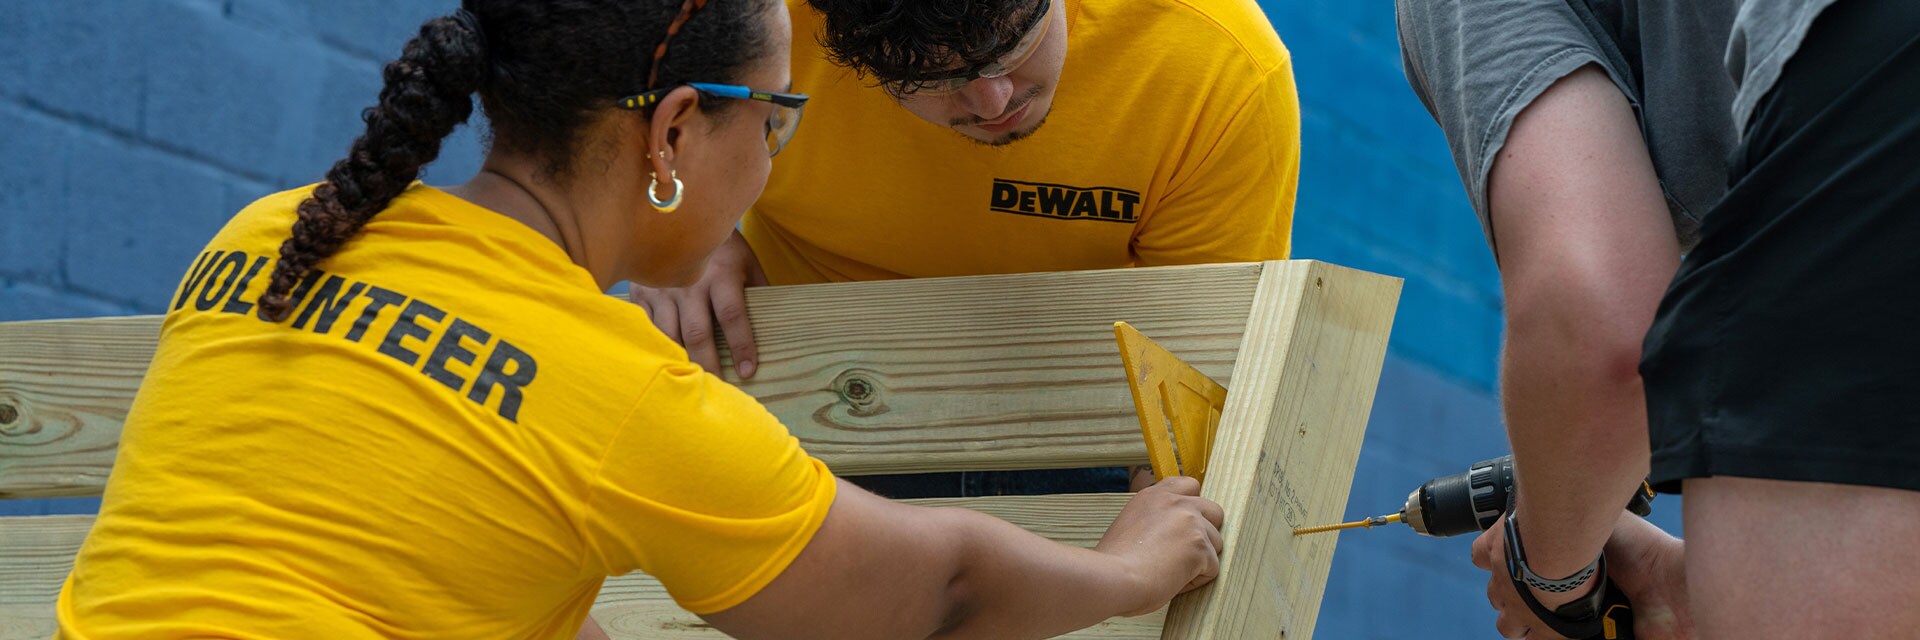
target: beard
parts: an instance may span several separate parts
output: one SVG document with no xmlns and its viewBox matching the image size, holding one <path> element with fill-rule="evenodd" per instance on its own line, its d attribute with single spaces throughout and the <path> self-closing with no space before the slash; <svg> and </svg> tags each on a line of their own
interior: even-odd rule
<svg viewBox="0 0 1920 640">
<path fill-rule="evenodd" d="M 956 129 L 956 133 L 977 144 L 985 146 L 1003 146 L 1031 136 L 1041 128 L 1050 114 L 1050 108 L 1047 113 L 1043 113 L 1039 121 L 1026 130 L 1009 132 L 993 139 L 985 140 L 957 131 L 958 127 L 979 125 L 987 121 L 981 118 L 959 118 L 948 121 L 950 128 Z M 1026 107 L 1046 91 L 1046 86 L 1034 86 L 1015 99 L 1009 101 L 1008 107 L 1003 113 L 1016 112 Z"/>
<path fill-rule="evenodd" d="M 967 138 L 981 145 L 997 147 L 1008 145 L 1031 136 L 1042 128 L 1050 114 L 1050 109 L 1048 113 L 1043 113 L 1039 121 L 1031 128 L 1024 131 L 1015 131 L 993 140 L 981 140 L 967 135 Z"/>
</svg>

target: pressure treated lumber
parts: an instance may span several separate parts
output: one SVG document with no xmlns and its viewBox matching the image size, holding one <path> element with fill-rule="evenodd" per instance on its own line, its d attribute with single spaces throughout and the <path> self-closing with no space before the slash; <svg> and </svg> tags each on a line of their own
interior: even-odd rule
<svg viewBox="0 0 1920 640">
<path fill-rule="evenodd" d="M 743 383 L 725 374 L 769 407 L 813 453 L 842 475 L 916 471 L 1059 468 L 1143 463 L 1146 457 L 1109 327 L 1125 319 L 1198 368 L 1226 384 L 1260 275 L 1260 263 L 1085 272 L 1028 274 L 759 288 L 747 292 L 762 358 L 756 378 Z M 0 323 L 0 498 L 99 495 L 112 462 L 121 424 L 153 353 L 159 317 Z"/>
<path fill-rule="evenodd" d="M 1218 431 L 1202 495 L 1220 503 L 1226 512 L 1221 573 L 1213 584 L 1176 599 L 1170 608 L 1163 639 L 1311 638 L 1338 536 L 1291 536 L 1293 527 L 1336 520 L 1344 510 L 1382 363 L 1400 289 L 1400 280 L 1315 262 L 1269 263 L 1261 277 Z"/>
<path fill-rule="evenodd" d="M 120 426 L 154 352 L 158 329 L 158 317 L 124 317 L 40 322 L 0 323 L 0 499 L 57 496 L 99 496 L 117 448 Z"/>
<path fill-rule="evenodd" d="M 0 640 L 44 639 L 52 635 L 55 601 L 73 558 L 93 521 L 93 516 L 0 517 Z M 1090 494 L 1086 495 L 1023 496 L 916 500 L 910 502 L 926 506 L 954 506 L 975 509 L 1007 520 L 1050 539 L 1080 546 L 1093 546 L 1130 496 L 1122 494 Z M 658 582 L 641 573 L 608 579 L 592 612 L 614 638 L 648 639 L 725 637 L 675 605 Z M 1077 638 L 1158 638 L 1164 611 L 1149 616 L 1111 620 L 1100 626 L 1067 636 Z"/>
<path fill-rule="evenodd" d="M 1336 519 L 1346 501 L 1399 290 L 1398 280 L 1312 262 L 1273 263 L 772 288 L 748 292 L 764 354 L 759 377 L 742 387 L 766 403 L 815 452 L 842 474 L 916 470 L 1071 467 L 1146 460 L 1110 331 L 1112 321 L 1126 320 L 1230 388 L 1204 492 L 1227 509 L 1222 575 L 1214 584 L 1176 600 L 1166 617 L 1163 638 L 1310 638 L 1337 537 L 1291 537 L 1293 526 Z M 110 466 L 120 424 L 152 350 L 157 318 L 0 324 L 0 499 L 41 495 L 97 495 Z M 68 532 L 69 542 L 11 532 L 45 519 L 0 519 L 0 631 L 45 619 L 48 575 L 56 590 L 63 568 L 46 569 L 33 557 L 69 557 L 81 534 Z M 613 581 L 596 609 L 639 638 L 708 633 L 640 578 Z M 1106 637 L 1151 637 L 1155 619 L 1121 621 L 1090 632 Z M 42 602 L 15 603 L 15 593 L 42 594 Z M 1103 527 L 1120 503 L 1090 521 Z M 1042 514 L 1065 508 L 1036 502 Z M 27 548 L 18 563 L 5 552 Z"/>
</svg>

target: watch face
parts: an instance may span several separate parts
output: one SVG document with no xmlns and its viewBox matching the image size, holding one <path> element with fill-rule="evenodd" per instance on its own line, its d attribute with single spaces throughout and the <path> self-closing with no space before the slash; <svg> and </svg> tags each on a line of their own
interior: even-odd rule
<svg viewBox="0 0 1920 640">
<path fill-rule="evenodd" d="M 1525 566 L 1524 549 L 1521 543 L 1517 526 L 1517 519 L 1510 511 L 1504 523 L 1505 533 L 1506 555 L 1509 577 L 1517 581 L 1523 580 L 1530 572 Z"/>
</svg>

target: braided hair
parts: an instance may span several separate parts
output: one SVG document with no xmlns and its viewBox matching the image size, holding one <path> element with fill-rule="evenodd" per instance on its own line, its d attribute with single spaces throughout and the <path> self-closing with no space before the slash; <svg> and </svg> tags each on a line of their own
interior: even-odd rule
<svg viewBox="0 0 1920 640">
<path fill-rule="evenodd" d="M 564 180 L 569 176 L 585 130 L 621 97 L 646 91 L 656 50 L 676 17 L 685 21 L 658 62 L 657 87 L 694 81 L 732 82 L 765 54 L 773 35 L 766 32 L 764 14 L 777 0 L 705 0 L 703 10 L 682 19 L 683 0 L 463 0 L 460 11 L 426 21 L 398 58 L 385 66 L 377 104 L 361 112 L 366 128 L 297 210 L 297 216 L 260 302 L 262 313 L 277 322 L 286 319 L 297 302 L 289 297 L 295 286 L 410 186 L 439 154 L 443 139 L 471 116 L 476 92 L 490 124 L 492 148 L 538 158 L 548 178 Z M 701 111 L 722 115 L 732 101 L 702 100 Z"/>
</svg>

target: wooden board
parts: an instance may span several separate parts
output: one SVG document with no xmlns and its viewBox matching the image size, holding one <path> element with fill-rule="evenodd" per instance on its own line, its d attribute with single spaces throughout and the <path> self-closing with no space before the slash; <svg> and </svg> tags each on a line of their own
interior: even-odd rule
<svg viewBox="0 0 1920 640">
<path fill-rule="evenodd" d="M 0 517 L 0 640 L 46 639 L 52 636 L 55 629 L 54 604 L 80 545 L 95 519 L 91 516 Z"/>
<path fill-rule="evenodd" d="M 30 497 L 99 495 L 115 456 L 120 427 L 153 354 L 158 330 L 157 316 L 32 322 L 0 323 L 0 499 Z"/>
<path fill-rule="evenodd" d="M 921 471 L 1083 467 L 1144 463 L 1146 457 L 1110 329 L 1114 321 L 1127 321 L 1212 377 L 1227 384 L 1263 265 L 1235 264 L 1085 272 L 1024 274 L 749 289 L 748 301 L 763 355 L 757 377 L 740 386 L 764 402 L 817 455 L 841 475 Z M 118 431 L 155 347 L 159 317 L 0 323 L 0 498 L 98 495 L 112 464 Z"/>
<path fill-rule="evenodd" d="M 94 519 L 90 516 L 0 517 L 0 640 L 44 639 L 51 636 L 54 627 L 53 607 L 72 560 Z M 1093 546 L 1130 497 L 1124 494 L 1093 494 L 1089 495 L 1023 496 L 917 500 L 907 501 L 925 506 L 954 506 L 971 508 L 1003 518 L 1055 541 L 1082 546 Z M 675 605 L 659 583 L 646 575 L 635 574 L 608 579 L 592 612 L 614 638 L 718 638 L 725 637 Z M 1067 636 L 1078 638 L 1157 638 L 1165 611 L 1147 616 L 1119 619 Z"/>
<path fill-rule="evenodd" d="M 1293 527 L 1338 520 L 1344 510 L 1384 356 L 1400 288 L 1400 280 L 1315 262 L 1271 263 L 1262 276 L 1213 448 L 1203 495 L 1220 503 L 1226 511 L 1221 574 L 1213 584 L 1174 600 L 1162 637 L 1172 639 L 1311 638 L 1338 536 L 1292 536 Z"/>
<path fill-rule="evenodd" d="M 763 353 L 760 377 L 742 387 L 769 405 L 808 447 L 843 474 L 923 470 L 1071 467 L 1143 462 L 1145 454 L 1109 329 L 1115 320 L 1126 320 L 1230 388 L 1204 492 L 1227 508 L 1222 575 L 1213 585 L 1176 600 L 1165 618 L 1164 638 L 1310 638 L 1337 537 L 1293 538 L 1293 526 L 1336 519 L 1344 508 L 1399 292 L 1399 280 L 1305 261 L 767 288 L 748 292 Z M 97 494 L 110 467 L 119 427 L 152 351 L 157 318 L 0 324 L 0 498 Z M 47 557 L 70 557 L 86 520 L 0 519 L 0 639 L 16 627 L 43 638 L 45 606 L 66 569 L 43 563 Z M 597 609 L 627 638 L 712 634 L 641 577 L 611 581 Z M 1103 637 L 1152 636 L 1152 618 L 1111 623 L 1089 632 Z M 1006 512 L 1016 522 L 1051 517 L 1071 495 L 1030 498 L 1034 513 Z M 69 527 L 65 534 L 23 534 L 34 523 Z M 1086 538 L 1084 522 L 1053 536 Z M 998 499 L 976 499 L 982 511 L 1003 508 Z M 1118 502 L 1096 520 L 1104 528 Z"/>
</svg>

